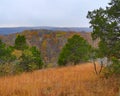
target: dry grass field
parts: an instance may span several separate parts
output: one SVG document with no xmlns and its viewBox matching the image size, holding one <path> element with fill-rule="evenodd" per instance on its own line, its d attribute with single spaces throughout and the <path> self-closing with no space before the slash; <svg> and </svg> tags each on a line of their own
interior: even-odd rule
<svg viewBox="0 0 120 96">
<path fill-rule="evenodd" d="M 115 79 L 117 78 L 112 78 L 112 77 L 108 79 L 102 78 L 99 77 L 101 76 L 96 76 L 96 75 L 93 68 L 93 64 L 89 63 L 85 63 L 87 64 L 83 64 L 75 66 L 71 66 L 59 68 L 53 68 L 42 70 L 32 72 L 28 73 L 24 73 L 20 75 L 3 77 L 0 78 L 0 96 L 118 96 L 118 91 L 119 91 L 117 82 L 118 84 L 119 82 Z M 99 66 L 98 67 L 99 69 Z"/>
</svg>

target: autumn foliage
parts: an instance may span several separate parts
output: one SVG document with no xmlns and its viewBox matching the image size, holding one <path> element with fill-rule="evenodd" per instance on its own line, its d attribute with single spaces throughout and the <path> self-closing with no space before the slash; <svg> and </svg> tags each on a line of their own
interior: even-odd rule
<svg viewBox="0 0 120 96">
<path fill-rule="evenodd" d="M 92 42 L 91 33 L 87 32 L 74 32 L 70 31 L 66 32 L 64 31 L 60 31 L 54 30 L 56 31 L 46 30 L 26 30 L 20 33 L 17 33 L 11 34 L 4 36 L 0 37 L 4 42 L 5 43 L 8 45 L 14 46 L 16 37 L 20 35 L 24 35 L 26 39 L 26 42 L 28 46 L 36 46 L 41 52 L 41 54 L 43 58 L 43 60 L 45 64 L 49 64 L 52 63 L 54 65 L 58 64 L 57 63 L 58 58 L 61 51 L 63 47 L 66 43 L 68 39 L 69 38 L 70 38 L 74 35 L 79 35 L 89 42 L 90 45 L 92 45 Z M 96 44 L 97 46 L 97 41 Z"/>
</svg>

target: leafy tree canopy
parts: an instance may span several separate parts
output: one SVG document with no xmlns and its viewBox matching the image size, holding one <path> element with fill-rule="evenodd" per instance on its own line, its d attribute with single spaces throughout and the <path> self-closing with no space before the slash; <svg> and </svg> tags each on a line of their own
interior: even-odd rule
<svg viewBox="0 0 120 96">
<path fill-rule="evenodd" d="M 87 18 L 91 19 L 90 20 L 91 27 L 93 28 L 92 36 L 94 40 L 96 39 L 100 39 L 99 48 L 101 50 L 101 54 L 104 56 L 108 57 L 109 59 L 113 57 L 118 58 L 116 59 L 120 59 L 120 0 L 111 0 L 111 1 L 105 9 L 101 8 L 100 8 L 96 10 L 90 11 L 92 12 L 88 12 Z"/>
<path fill-rule="evenodd" d="M 61 65 L 66 65 L 68 63 L 74 63 L 75 64 L 86 61 L 89 59 L 90 51 L 91 47 L 88 43 L 88 42 L 78 35 L 74 35 L 72 38 L 68 39 L 68 41 L 64 47 L 63 48 L 58 59 L 58 64 Z"/>
</svg>

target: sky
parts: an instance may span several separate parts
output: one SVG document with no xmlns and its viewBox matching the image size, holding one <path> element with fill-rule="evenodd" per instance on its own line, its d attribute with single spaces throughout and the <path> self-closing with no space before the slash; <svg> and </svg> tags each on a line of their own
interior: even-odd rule
<svg viewBox="0 0 120 96">
<path fill-rule="evenodd" d="M 86 17 L 88 11 L 91 11 L 100 7 L 105 8 L 110 1 L 111 0 L 0 0 L 0 27 L 14 27 L 31 26 L 45 26 L 62 27 L 88 27 L 90 26 L 89 21 Z"/>
</svg>

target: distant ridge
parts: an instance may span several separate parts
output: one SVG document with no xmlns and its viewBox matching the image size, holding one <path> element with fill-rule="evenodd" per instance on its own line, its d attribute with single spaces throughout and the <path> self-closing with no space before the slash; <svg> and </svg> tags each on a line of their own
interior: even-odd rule
<svg viewBox="0 0 120 96">
<path fill-rule="evenodd" d="M 38 29 L 44 29 L 54 31 L 59 30 L 68 32 L 67 31 L 81 32 L 90 32 L 93 30 L 91 28 L 83 27 L 51 27 L 41 26 L 39 27 L 4 27 L 2 28 L 1 26 L 0 31 L 0 35 L 6 35 L 14 33 L 21 32 L 25 30 L 29 30 Z"/>
</svg>

